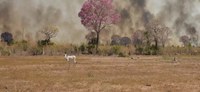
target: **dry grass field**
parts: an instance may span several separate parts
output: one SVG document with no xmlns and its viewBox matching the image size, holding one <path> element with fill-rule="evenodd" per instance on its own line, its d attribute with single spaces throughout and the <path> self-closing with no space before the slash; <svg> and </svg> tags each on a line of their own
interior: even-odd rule
<svg viewBox="0 0 200 92">
<path fill-rule="evenodd" d="M 78 56 L 77 60 L 78 64 L 74 65 L 70 65 L 61 57 L 54 56 L 50 57 L 48 56 L 26 57 L 16 57 L 0 57 L 0 92 L 200 92 L 200 56 L 179 56 L 177 62 L 173 62 L 171 57 L 163 56 L 133 56 L 133 59 L 129 58 L 109 57 L 85 56 Z"/>
</svg>

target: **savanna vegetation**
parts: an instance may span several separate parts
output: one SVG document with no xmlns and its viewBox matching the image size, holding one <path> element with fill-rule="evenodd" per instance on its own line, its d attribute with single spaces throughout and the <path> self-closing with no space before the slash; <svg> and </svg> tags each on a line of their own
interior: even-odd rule
<svg viewBox="0 0 200 92">
<path fill-rule="evenodd" d="M 135 30 L 131 33 L 131 37 L 121 37 L 120 35 L 114 34 L 110 38 L 106 44 L 101 44 L 101 35 L 102 31 L 109 31 L 109 28 L 113 25 L 118 25 L 121 19 L 121 15 L 120 14 L 113 5 L 112 0 L 101 0 L 103 1 L 87 0 L 83 5 L 78 15 L 80 17 L 82 25 L 90 32 L 84 37 L 88 42 L 77 45 L 71 44 L 62 43 L 64 44 L 56 44 L 51 40 L 56 37 L 59 31 L 59 27 L 55 25 L 47 25 L 40 29 L 39 33 L 44 35 L 43 39 L 33 42 L 24 39 L 20 40 L 16 40 L 11 32 L 5 32 L 1 33 L 0 54 L 1 56 L 26 55 L 63 55 L 64 52 L 67 52 L 69 54 L 84 54 L 86 55 L 91 54 L 107 56 L 113 56 L 113 55 L 117 56 L 124 57 L 132 55 L 176 55 L 181 54 L 194 55 L 198 55 L 200 52 L 199 41 L 197 31 L 194 27 L 188 25 L 186 31 L 188 35 L 184 35 L 179 38 L 179 41 L 184 45 L 168 45 L 169 41 L 171 41 L 170 36 L 173 31 L 167 26 L 156 19 L 152 19 L 144 25 L 144 30 Z"/>
<path fill-rule="evenodd" d="M 192 23 L 193 20 L 200 19 L 199 15 L 192 14 L 190 9 L 194 4 L 197 0 L 150 0 L 64 0 L 3 0 L 0 4 L 0 36 L 0 92 L 200 92 L 200 53 L 199 34 L 197 30 L 198 23 Z M 152 15 L 146 3 L 158 1 L 161 3 L 165 2 L 162 7 L 161 12 L 157 15 Z M 81 35 L 86 40 L 78 39 L 79 44 L 73 44 L 62 41 L 67 39 L 74 40 Z M 65 53 L 68 55 L 75 55 L 77 63 L 70 62 L 69 58 L 64 58 Z M 76 9 L 80 8 L 76 3 L 83 3 L 79 13 L 75 12 L 77 16 L 71 15 Z M 55 38 L 59 38 L 63 43 L 56 43 Z M 82 33 L 84 26 L 87 33 L 83 35 Z M 68 12 L 66 8 L 71 8 L 72 12 Z M 195 18 L 190 21 L 190 14 Z M 80 19 L 79 24 L 74 16 Z M 80 33 L 71 32 L 76 30 Z M 55 3 L 55 5 L 50 5 L 50 3 Z M 67 21 L 62 20 L 72 18 Z M 167 25 L 168 21 L 171 26 Z M 62 37 L 59 33 L 63 33 Z M 83 28 L 78 28 L 82 25 Z M 60 9 L 56 7 L 59 5 Z"/>
</svg>

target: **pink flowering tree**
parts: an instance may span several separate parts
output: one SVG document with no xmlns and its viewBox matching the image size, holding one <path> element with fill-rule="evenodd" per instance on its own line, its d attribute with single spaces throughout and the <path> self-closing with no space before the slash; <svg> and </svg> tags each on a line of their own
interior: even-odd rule
<svg viewBox="0 0 200 92">
<path fill-rule="evenodd" d="M 112 3 L 114 1 L 110 0 L 89 0 L 85 1 L 83 5 L 81 10 L 78 15 L 81 19 L 81 23 L 90 31 L 95 31 L 96 33 L 96 51 L 98 51 L 98 48 L 100 36 L 101 31 L 106 30 L 106 26 L 107 27 L 112 24 L 114 24 L 118 22 L 119 22 L 120 18 L 119 12 L 118 14 L 115 9 L 115 8 Z"/>
</svg>

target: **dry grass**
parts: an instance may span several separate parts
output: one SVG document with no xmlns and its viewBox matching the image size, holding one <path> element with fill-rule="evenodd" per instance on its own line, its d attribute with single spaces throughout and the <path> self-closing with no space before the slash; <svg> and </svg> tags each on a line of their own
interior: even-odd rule
<svg viewBox="0 0 200 92">
<path fill-rule="evenodd" d="M 85 56 L 78 56 L 78 64 L 75 66 L 71 65 L 69 71 L 68 68 L 69 68 L 68 63 L 64 61 L 63 57 L 56 57 L 40 56 L 38 57 L 0 57 L 0 92 L 200 92 L 200 57 L 196 56 L 182 56 L 178 58 L 178 62 L 174 63 L 169 57 L 165 58 L 158 56 L 139 56 L 140 58 L 133 57 L 133 59 L 127 58 L 107 57 Z"/>
</svg>

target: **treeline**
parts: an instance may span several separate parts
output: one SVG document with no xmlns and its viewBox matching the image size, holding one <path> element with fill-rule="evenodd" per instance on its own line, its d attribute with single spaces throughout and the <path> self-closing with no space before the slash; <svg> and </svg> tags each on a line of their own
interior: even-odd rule
<svg viewBox="0 0 200 92">
<path fill-rule="evenodd" d="M 147 43 L 144 39 L 144 42 L 140 41 L 139 37 L 133 41 L 131 38 L 127 37 L 121 37 L 118 35 L 114 35 L 111 37 L 111 41 L 109 44 L 103 45 L 101 44 L 98 49 L 98 53 L 96 52 L 95 43 L 96 45 L 95 36 L 89 36 L 92 38 L 88 38 L 88 36 L 93 34 L 92 32 L 86 36 L 87 42 L 80 45 L 71 45 L 73 44 L 65 45 L 58 45 L 48 40 L 40 40 L 35 44 L 30 43 L 30 42 L 25 40 L 19 41 L 14 41 L 14 39 L 8 38 L 12 40 L 6 40 L 9 42 L 3 41 L 1 42 L 0 47 L 0 56 L 30 56 L 44 55 L 53 56 L 57 55 L 61 56 L 62 55 L 66 52 L 68 54 L 87 55 L 96 54 L 94 55 L 111 56 L 115 56 L 126 57 L 132 55 L 200 55 L 200 47 L 196 47 L 191 45 L 187 45 L 182 47 L 178 46 L 166 46 L 158 45 L 158 49 L 156 49 L 155 44 L 147 45 Z M 11 37 L 13 36 L 8 36 Z"/>
<path fill-rule="evenodd" d="M 63 55 L 65 52 L 69 54 L 84 54 L 88 55 L 91 54 L 108 56 L 112 56 L 112 55 L 124 57 L 132 55 L 175 55 L 179 54 L 192 55 L 199 55 L 200 53 L 200 48 L 198 44 L 198 37 L 196 29 L 192 28 L 188 28 L 188 35 L 184 35 L 180 37 L 179 41 L 182 42 L 183 46 L 170 46 L 166 44 L 171 40 L 170 37 L 171 33 L 172 35 L 172 30 L 157 21 L 152 21 L 145 26 L 145 30 L 137 30 L 133 32 L 131 37 L 122 37 L 119 35 L 114 34 L 110 39 L 111 40 L 109 43 L 102 45 L 101 42 L 97 50 L 96 46 L 97 43 L 98 44 L 96 32 L 91 32 L 84 37 L 87 39 L 87 43 L 84 43 L 80 45 L 71 45 L 73 44 L 65 45 L 58 45 L 52 42 L 51 39 L 56 36 L 56 35 L 59 31 L 57 27 L 55 26 L 49 25 L 44 27 L 40 32 L 45 35 L 44 39 L 39 40 L 34 44 L 27 40 L 16 41 L 13 37 L 12 33 L 7 32 L 1 33 L 0 51 L 0 55 L 2 56 L 19 55 Z"/>
<path fill-rule="evenodd" d="M 56 56 L 60 56 L 64 54 L 66 52 L 67 54 L 86 55 L 90 55 L 92 54 L 104 56 L 115 56 L 126 57 L 132 55 L 154 55 L 155 51 L 154 51 L 151 49 L 146 51 L 151 51 L 152 54 L 149 54 L 149 52 L 144 53 L 144 52 L 145 51 L 141 50 L 133 45 L 100 45 L 99 48 L 98 53 L 96 53 L 95 46 L 90 44 L 72 45 L 60 45 L 52 44 L 47 46 L 43 46 L 39 45 L 39 43 L 34 45 L 24 40 L 22 41 L 15 42 L 11 45 L 8 45 L 1 43 L 0 48 L 0 56 L 34 56 L 41 55 Z M 166 47 L 160 47 L 156 55 L 200 55 L 200 47 L 194 47 L 190 46 L 186 47 L 172 46 L 168 46 Z M 140 53 L 143 52 L 142 54 Z"/>
</svg>

